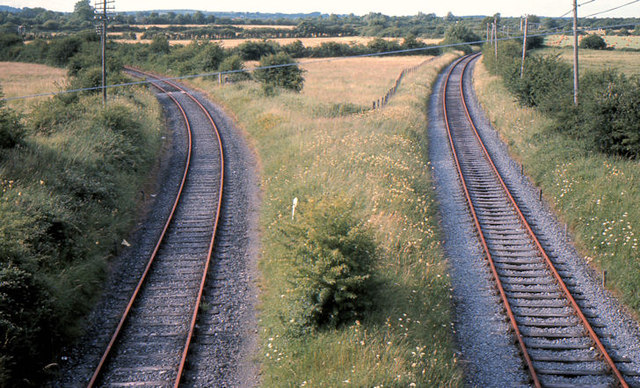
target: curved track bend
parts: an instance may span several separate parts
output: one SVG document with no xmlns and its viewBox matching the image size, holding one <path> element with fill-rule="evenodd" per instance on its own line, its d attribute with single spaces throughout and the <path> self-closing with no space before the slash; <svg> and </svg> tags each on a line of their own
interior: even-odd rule
<svg viewBox="0 0 640 388">
<path fill-rule="evenodd" d="M 478 55 L 463 57 L 452 66 L 446 77 L 442 98 L 445 124 L 452 152 L 462 187 L 484 254 L 487 259 L 521 354 L 534 387 L 587 387 L 628 386 L 625 368 L 626 358 L 611 358 L 601 340 L 608 335 L 605 326 L 592 324 L 587 313 L 588 304 L 579 292 L 573 288 L 574 282 L 570 273 L 566 272 L 561 261 L 546 252 L 502 178 L 482 142 L 467 108 L 463 91 L 463 80 L 467 75 L 467 67 Z"/>
<path fill-rule="evenodd" d="M 198 100 L 177 84 L 160 80 L 153 76 L 134 69 L 127 69 L 131 74 L 151 80 L 153 85 L 171 98 L 181 112 L 187 129 L 189 150 L 187 154 L 182 182 L 172 210 L 155 248 L 115 331 L 88 385 L 92 386 L 178 386 L 183 373 L 209 267 L 220 213 L 224 175 L 224 157 L 219 132 L 211 116 Z"/>
</svg>

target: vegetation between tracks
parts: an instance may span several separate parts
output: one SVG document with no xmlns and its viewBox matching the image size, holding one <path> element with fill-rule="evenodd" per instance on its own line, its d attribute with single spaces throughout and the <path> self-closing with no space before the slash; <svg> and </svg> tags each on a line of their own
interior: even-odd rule
<svg viewBox="0 0 640 388">
<path fill-rule="evenodd" d="M 130 90 L 122 90 L 110 98 L 108 109 L 104 109 L 98 95 L 64 96 L 17 105 L 17 114 L 5 106 L 0 108 L 0 138 L 21 128 L 15 142 L 0 141 L 0 296 L 0 386 L 40 386 L 40 380 L 46 373 L 55 371 L 61 346 L 78 336 L 82 327 L 81 319 L 95 301 L 111 257 L 132 226 L 137 210 L 140 189 L 147 180 L 161 145 L 161 110 L 151 93 L 134 93 Z M 26 90 L 37 90 L 40 86 L 30 86 L 26 79 L 23 85 Z M 59 72 L 51 71 L 54 80 L 60 76 Z M 149 115 L 135 114 L 142 109 Z"/>
<path fill-rule="evenodd" d="M 637 290 L 640 274 L 638 231 L 640 227 L 640 210 L 637 205 L 640 201 L 640 173 L 637 162 L 613 156 L 608 156 L 591 150 L 592 141 L 588 139 L 577 139 L 555 130 L 556 123 L 553 119 L 531 108 L 519 107 L 502 83 L 499 77 L 491 76 L 482 64 L 476 67 L 475 79 L 476 91 L 492 122 L 510 148 L 511 152 L 524 163 L 524 169 L 537 185 L 541 187 L 545 196 L 568 224 L 581 251 L 599 271 L 607 271 L 607 285 L 620 295 L 622 300 L 636 316 L 640 317 L 640 295 Z"/>
<path fill-rule="evenodd" d="M 430 89 L 439 69 L 453 58 L 449 54 L 435 60 L 404 79 L 398 93 L 383 110 L 368 111 L 370 101 L 384 93 L 402 69 L 420 63 L 425 58 L 367 58 L 305 65 L 305 87 L 301 93 L 282 92 L 274 97 L 266 97 L 255 83 L 247 81 L 221 87 L 214 82 L 200 81 L 198 85 L 226 104 L 253 139 L 263 165 L 264 204 L 262 213 L 263 247 L 260 267 L 263 275 L 260 321 L 262 344 L 260 359 L 263 363 L 263 382 L 265 386 L 458 386 L 462 380 L 452 348 L 450 286 L 439 238 L 425 144 L 425 108 Z M 375 287 L 366 281 L 367 272 L 354 272 L 349 284 L 363 284 L 373 295 L 372 306 L 355 309 L 356 314 L 342 315 L 337 325 L 317 325 L 311 330 L 297 330 L 290 317 L 299 300 L 299 284 L 292 275 L 298 273 L 300 256 L 294 254 L 333 244 L 300 241 L 301 232 L 292 241 L 284 235 L 291 227 L 304 229 L 318 220 L 305 218 L 321 212 L 320 218 L 329 216 L 338 208 L 352 230 L 360 230 L 339 238 L 342 248 L 358 240 L 367 247 L 366 228 L 374 232 L 377 255 L 371 273 Z M 295 197 L 299 201 L 292 221 L 292 203 Z M 337 110 L 338 106 L 362 106 L 358 109 Z M 323 235 L 324 231 L 310 230 L 309 235 Z M 317 274 L 325 270 L 317 266 L 310 270 Z M 359 96 L 360 100 L 350 100 L 349 93 Z M 311 314 L 312 320 L 323 315 Z"/>
</svg>

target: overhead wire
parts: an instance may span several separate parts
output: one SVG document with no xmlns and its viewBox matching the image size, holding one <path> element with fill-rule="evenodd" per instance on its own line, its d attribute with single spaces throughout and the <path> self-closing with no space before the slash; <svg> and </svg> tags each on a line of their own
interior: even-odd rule
<svg viewBox="0 0 640 388">
<path fill-rule="evenodd" d="M 65 90 L 54 92 L 42 93 L 20 96 L 8 97 L 0 98 L 0 101 L 10 101 L 27 99 L 39 97 L 50 97 L 65 94 L 116 88 L 121 87 L 150 84 L 159 81 L 171 81 L 205 77 L 222 76 L 231 74 L 244 73 L 259 70 L 263 70 L 295 66 L 359 58 L 383 56 L 399 54 L 413 53 L 421 51 L 426 51 L 434 49 L 453 48 L 461 46 L 476 45 L 490 42 L 484 39 L 478 41 L 431 46 L 417 48 L 397 50 L 375 53 L 362 54 L 342 57 L 336 57 L 319 59 L 302 62 L 295 62 L 284 64 L 265 66 L 261 66 L 249 69 L 244 69 L 216 72 L 203 73 L 180 76 L 158 78 L 153 81 L 145 80 L 100 86 Z M 625 23 L 625 24 L 589 27 L 590 29 L 597 28 L 615 28 L 640 26 L 640 23 Z M 569 31 L 549 31 L 536 34 L 528 34 L 529 37 L 547 36 Z M 504 41 L 518 39 L 522 39 L 522 35 L 517 36 L 498 38 L 497 41 Z M 632 2 L 640 2 L 640 0 L 636 0 Z"/>
<path fill-rule="evenodd" d="M 591 17 L 602 14 L 610 12 L 627 6 L 632 4 L 640 2 L 640 0 L 635 0 L 628 2 L 619 6 L 614 7 L 606 10 L 597 12 L 589 15 L 584 16 L 584 18 Z"/>
</svg>

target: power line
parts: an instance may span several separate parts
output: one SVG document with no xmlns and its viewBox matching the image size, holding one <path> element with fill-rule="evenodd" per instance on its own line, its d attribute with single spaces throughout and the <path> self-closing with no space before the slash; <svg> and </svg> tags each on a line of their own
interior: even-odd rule
<svg viewBox="0 0 640 388">
<path fill-rule="evenodd" d="M 615 10 L 619 9 L 632 4 L 640 2 L 640 0 L 634 0 L 616 7 L 611 8 L 603 11 L 597 12 L 583 17 L 585 18 L 594 16 L 609 12 Z"/>
<path fill-rule="evenodd" d="M 319 59 L 308 61 L 301 63 L 297 62 L 284 64 L 258 67 L 247 69 L 205 73 L 171 77 L 159 78 L 154 81 L 143 80 L 117 84 L 107 85 L 104 88 L 110 89 L 120 87 L 150 84 L 157 81 L 170 81 L 232 74 L 243 73 L 258 70 L 262 70 L 327 62 L 331 62 L 350 59 L 382 56 L 427 51 L 432 49 L 453 48 L 461 46 L 476 45 L 487 43 L 487 40 L 479 40 L 477 41 L 431 46 L 427 46 L 419 48 L 407 49 L 376 53 L 362 54 L 350 56 Z M 0 101 L 9 101 L 51 96 L 88 91 L 103 90 L 102 86 L 73 89 L 56 92 L 43 93 L 21 96 L 0 98 Z M 640 26 L 640 23 L 629 23 L 625 24 L 589 27 L 589 29 L 631 27 Z M 551 31 L 527 35 L 530 37 L 542 37 L 570 31 L 561 31 Z M 496 39 L 500 41 L 505 41 L 524 38 L 521 34 L 520 36 L 506 37 Z M 639 0 L 633 2 L 640 2 Z"/>
<path fill-rule="evenodd" d="M 596 1 L 598 0 L 589 0 L 582 3 L 578 4 L 578 7 L 591 3 Z M 560 18 L 562 18 L 573 12 L 573 9 L 571 9 L 559 17 Z"/>
</svg>

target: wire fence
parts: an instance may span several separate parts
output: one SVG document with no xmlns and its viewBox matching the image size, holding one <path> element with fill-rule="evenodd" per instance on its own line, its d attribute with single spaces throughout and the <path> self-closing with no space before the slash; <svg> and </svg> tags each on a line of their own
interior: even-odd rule
<svg viewBox="0 0 640 388">
<path fill-rule="evenodd" d="M 424 61 L 419 64 L 409 68 L 404 69 L 399 75 L 394 84 L 387 92 L 384 96 L 372 102 L 372 106 L 373 110 L 379 109 L 385 106 L 389 101 L 396 93 L 405 75 L 413 73 L 426 64 L 434 60 L 435 56 Z"/>
</svg>

